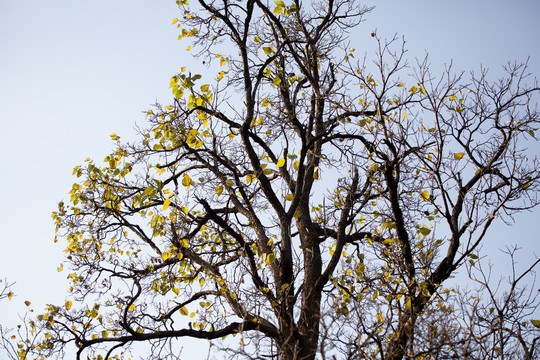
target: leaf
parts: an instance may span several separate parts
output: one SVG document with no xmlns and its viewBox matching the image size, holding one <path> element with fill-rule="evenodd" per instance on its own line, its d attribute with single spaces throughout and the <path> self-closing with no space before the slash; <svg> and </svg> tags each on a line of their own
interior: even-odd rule
<svg viewBox="0 0 540 360">
<path fill-rule="evenodd" d="M 523 188 L 524 190 L 528 188 L 528 186 L 529 188 L 531 184 L 529 183 L 525 184 L 522 186 L 522 190 Z"/>
<path fill-rule="evenodd" d="M 532 130 L 529 130 L 529 134 L 533 137 L 535 136 L 534 130 L 530 129 Z"/>
<path fill-rule="evenodd" d="M 424 201 L 428 201 L 430 197 L 430 195 L 428 191 L 426 190 L 421 193 L 421 197 Z"/>
<path fill-rule="evenodd" d="M 30 306 L 31 304 L 31 302 L 27 300 L 25 301 L 24 302 L 26 306 Z"/>
<path fill-rule="evenodd" d="M 163 204 L 163 211 L 167 210 L 167 209 L 169 206 L 171 202 L 170 198 L 169 198 L 165 200 Z"/>
<path fill-rule="evenodd" d="M 222 194 L 223 190 L 223 186 L 219 185 L 217 186 L 216 187 L 216 193 L 218 196 Z"/>
<path fill-rule="evenodd" d="M 247 184 L 251 184 L 256 178 L 256 176 L 252 174 L 248 175 L 247 174 L 246 180 Z"/>
<path fill-rule="evenodd" d="M 256 43 L 260 43 L 261 41 L 261 40 L 257 35 L 256 37 L 255 35 L 254 40 Z"/>
<path fill-rule="evenodd" d="M 455 160 L 459 160 L 463 158 L 464 157 L 464 153 L 462 152 L 460 153 L 456 153 L 454 154 L 454 158 Z"/>
<path fill-rule="evenodd" d="M 66 310 L 68 310 L 72 307 L 72 303 L 71 301 L 67 301 L 66 300 L 65 305 Z"/>
<path fill-rule="evenodd" d="M 282 158 L 276 163 L 276 167 L 280 168 L 284 166 L 285 162 L 285 160 L 286 159 Z"/>
<path fill-rule="evenodd" d="M 136 309 L 136 306 L 133 304 L 131 304 L 128 309 L 128 311 L 132 311 Z"/>
<path fill-rule="evenodd" d="M 204 92 L 208 91 L 209 87 L 209 84 L 204 84 L 206 85 L 201 85 L 200 89 L 202 89 L 200 90 Z"/>
<path fill-rule="evenodd" d="M 414 86 L 408 91 L 412 93 L 410 94 L 414 94 L 417 90 L 418 88 L 415 86 Z"/>
<path fill-rule="evenodd" d="M 172 252 L 168 251 L 163 253 L 162 254 L 162 259 L 165 261 L 172 257 Z"/>
<path fill-rule="evenodd" d="M 452 101 L 456 99 L 456 96 L 455 95 L 451 95 L 449 98 L 450 101 Z"/>
<path fill-rule="evenodd" d="M 426 236 L 430 234 L 431 232 L 431 230 L 425 227 L 422 227 L 417 231 L 424 236 Z"/>
<path fill-rule="evenodd" d="M 293 199 L 293 195 L 291 194 L 289 194 L 285 196 L 284 199 L 288 201 L 292 201 Z"/>
<path fill-rule="evenodd" d="M 273 80 L 273 85 L 277 85 L 281 83 L 281 79 L 279 77 L 275 77 Z"/>
<path fill-rule="evenodd" d="M 188 176 L 190 175 L 184 174 L 183 177 L 182 181 L 182 185 L 186 187 L 189 187 L 192 182 L 192 179 Z"/>
<path fill-rule="evenodd" d="M 536 328 L 540 328 L 540 320 L 531 320 L 531 322 Z"/>
<path fill-rule="evenodd" d="M 274 253 L 269 253 L 266 258 L 266 262 L 268 265 L 272 264 L 275 260 L 276 258 Z"/>
<path fill-rule="evenodd" d="M 188 315 L 188 311 L 186 307 L 185 306 L 183 307 L 179 310 L 180 314 L 186 316 Z"/>
<path fill-rule="evenodd" d="M 273 47 L 263 47 L 263 50 L 266 55 L 270 55 L 274 50 Z"/>
<path fill-rule="evenodd" d="M 176 18 L 172 20 L 172 24 L 176 24 L 174 23 L 178 22 L 178 18 Z"/>
</svg>

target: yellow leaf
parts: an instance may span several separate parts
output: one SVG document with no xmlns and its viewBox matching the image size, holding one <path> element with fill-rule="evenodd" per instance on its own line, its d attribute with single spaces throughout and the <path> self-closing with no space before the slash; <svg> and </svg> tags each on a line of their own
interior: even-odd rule
<svg viewBox="0 0 540 360">
<path fill-rule="evenodd" d="M 269 253 L 266 258 L 266 263 L 269 265 L 273 263 L 274 262 L 276 258 L 275 259 L 275 254 L 273 253 Z"/>
<path fill-rule="evenodd" d="M 8 295 L 8 299 L 11 300 L 14 294 L 13 292 L 9 292 Z"/>
<path fill-rule="evenodd" d="M 428 201 L 430 197 L 430 195 L 428 191 L 426 190 L 422 192 L 421 195 L 421 196 L 424 201 Z"/>
<path fill-rule="evenodd" d="M 176 24 L 174 23 L 178 22 L 178 18 L 174 18 L 176 19 L 173 19 L 172 24 Z"/>
<path fill-rule="evenodd" d="M 186 316 L 188 315 L 188 311 L 186 307 L 185 306 L 183 307 L 179 310 L 181 314 L 182 315 Z"/>
<path fill-rule="evenodd" d="M 186 174 L 183 175 L 182 185 L 187 187 L 192 183 L 192 179 Z"/>
<path fill-rule="evenodd" d="M 172 253 L 169 251 L 162 253 L 162 259 L 165 261 L 169 259 L 170 257 L 171 259 Z"/>
<path fill-rule="evenodd" d="M 27 300 L 24 302 L 26 306 L 30 306 L 31 304 L 31 302 Z"/>
<path fill-rule="evenodd" d="M 133 304 L 131 304 L 128 309 L 128 311 L 132 311 L 135 310 L 136 306 Z"/>
<path fill-rule="evenodd" d="M 522 189 L 528 189 L 526 188 L 530 187 L 530 183 L 526 183 L 528 184 L 524 184 L 522 187 Z"/>
<path fill-rule="evenodd" d="M 204 84 L 206 85 L 203 85 L 200 87 L 201 91 L 205 92 L 208 91 L 209 87 L 209 84 Z"/>
<path fill-rule="evenodd" d="M 420 91 L 421 93 L 425 95 L 426 93 L 426 92 L 423 86 L 421 86 Z"/>
<path fill-rule="evenodd" d="M 232 180 L 228 179 L 226 181 L 226 185 L 231 186 L 235 185 L 234 184 L 234 182 Z"/>
<path fill-rule="evenodd" d="M 400 87 L 403 87 L 404 85 L 404 83 L 401 83 L 396 86 Z"/>
<path fill-rule="evenodd" d="M 256 37 L 255 35 L 254 40 L 256 43 L 260 43 L 261 41 L 259 37 L 257 35 Z"/>
<path fill-rule="evenodd" d="M 249 184 L 253 182 L 256 178 L 256 176 L 251 174 L 252 175 L 247 175 L 246 180 L 247 184 Z"/>
<path fill-rule="evenodd" d="M 263 50 L 266 55 L 270 55 L 274 50 L 273 47 L 263 47 Z"/>
<path fill-rule="evenodd" d="M 285 196 L 284 199 L 288 201 L 292 201 L 293 199 L 293 195 L 291 194 L 289 194 Z"/>
<path fill-rule="evenodd" d="M 314 170 L 313 177 L 316 180 L 320 179 L 319 178 L 319 168 L 317 167 L 316 166 Z"/>
<path fill-rule="evenodd" d="M 277 85 L 281 83 L 281 79 L 279 77 L 275 77 L 273 80 L 273 85 Z"/>
<path fill-rule="evenodd" d="M 221 195 L 222 191 L 223 193 L 223 186 L 218 185 L 217 187 L 216 185 L 216 193 L 218 196 Z"/>
<path fill-rule="evenodd" d="M 171 202 L 171 200 L 170 199 L 166 199 L 163 204 L 163 211 L 167 210 L 167 209 L 169 206 Z"/>
<path fill-rule="evenodd" d="M 410 94 L 414 94 L 417 90 L 417 87 L 415 86 L 414 86 L 408 91 L 412 93 Z"/>
<path fill-rule="evenodd" d="M 66 300 L 65 305 L 66 310 L 68 310 L 72 307 L 72 303 L 71 301 L 67 301 Z"/>
<path fill-rule="evenodd" d="M 462 152 L 460 153 L 455 153 L 454 155 L 454 159 L 459 160 L 463 158 L 464 157 L 464 153 Z"/>
<path fill-rule="evenodd" d="M 286 159 L 282 158 L 276 163 L 276 167 L 281 168 L 283 165 L 284 167 L 285 161 L 285 160 Z"/>
<path fill-rule="evenodd" d="M 57 268 L 58 273 L 59 272 L 63 271 L 63 264 L 59 264 L 61 265 Z"/>
<path fill-rule="evenodd" d="M 449 98 L 450 101 L 452 101 L 456 99 L 456 96 L 455 95 L 451 95 Z"/>
</svg>

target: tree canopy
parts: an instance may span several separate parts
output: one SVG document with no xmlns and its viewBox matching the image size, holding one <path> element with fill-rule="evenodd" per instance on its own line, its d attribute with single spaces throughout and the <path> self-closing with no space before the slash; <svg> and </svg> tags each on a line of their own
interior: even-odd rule
<svg viewBox="0 0 540 360">
<path fill-rule="evenodd" d="M 377 43 L 377 54 L 361 57 L 348 43 L 348 34 L 371 9 L 350 1 L 334 0 L 308 2 L 203 0 L 190 4 L 180 0 L 179 37 L 190 39 L 195 58 L 208 65 L 208 75 L 193 74 L 184 66 L 170 81 L 173 97 L 169 105 L 157 105 L 147 112 L 147 123 L 138 142 L 124 144 L 116 133 L 111 136 L 118 146 L 102 163 L 88 160 L 73 170 L 78 179 L 71 189 L 69 202 L 61 202 L 53 215 L 59 240 L 66 241 L 66 267 L 71 284 L 65 304 L 51 305 L 28 326 L 40 339 L 19 347 L 19 357 L 62 357 L 67 346 L 76 345 L 78 358 L 120 358 L 134 343 L 145 342 L 152 346 L 147 358 L 174 359 L 184 338 L 223 339 L 226 350 L 239 357 L 293 359 L 338 358 L 357 359 L 448 358 L 453 356 L 484 359 L 485 343 L 472 340 L 491 332 L 455 317 L 454 292 L 443 284 L 465 264 L 474 272 L 481 244 L 490 236 L 488 229 L 496 221 L 510 221 L 514 214 L 538 205 L 540 167 L 533 154 L 527 154 L 527 142 L 536 140 L 538 86 L 521 63 L 507 64 L 505 78 L 491 82 L 486 69 L 468 76 L 448 69 L 441 74 L 431 73 L 428 60 L 408 65 L 403 43 L 396 39 L 385 40 L 372 33 L 368 40 Z M 538 329 L 519 315 L 504 339 L 515 339 L 516 351 L 532 359 L 538 351 Z M 506 351 L 501 341 L 489 349 L 498 353 Z M 464 315 L 476 306 L 462 302 Z M 496 312 L 508 314 L 509 305 Z M 515 276 L 513 290 L 521 278 Z"/>
</svg>

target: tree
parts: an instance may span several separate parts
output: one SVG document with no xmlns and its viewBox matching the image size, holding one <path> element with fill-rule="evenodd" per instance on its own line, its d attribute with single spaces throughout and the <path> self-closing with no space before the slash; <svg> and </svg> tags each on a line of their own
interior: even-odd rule
<svg viewBox="0 0 540 360">
<path fill-rule="evenodd" d="M 69 204 L 61 202 L 54 216 L 58 237 L 67 240 L 66 256 L 71 284 L 69 297 L 65 304 L 49 306 L 30 326 L 43 332 L 42 342 L 19 353 L 25 359 L 29 351 L 42 356 L 62 356 L 68 343 L 77 345 L 77 357 L 118 358 L 134 343 L 149 342 L 154 358 L 174 358 L 178 351 L 168 347 L 172 340 L 185 338 L 220 339 L 236 335 L 240 343 L 229 351 L 252 358 L 309 359 L 330 357 L 396 359 L 425 355 L 426 324 L 451 314 L 444 282 L 467 262 L 472 265 L 492 223 L 537 205 L 540 174 L 539 162 L 526 153 L 526 142 L 534 139 L 539 117 L 534 105 L 540 88 L 529 84 L 526 64 L 507 64 L 505 78 L 491 84 L 484 69 L 468 78 L 449 69 L 438 77 L 430 72 L 427 59 L 413 67 L 406 64 L 404 46 L 372 35 L 378 49 L 375 61 L 356 62 L 354 49 L 347 46 L 347 34 L 370 9 L 344 0 L 315 1 L 310 5 L 301 2 L 217 1 L 199 0 L 195 6 L 177 0 L 183 17 L 176 21 L 183 37 L 192 39 L 196 58 L 219 67 L 215 82 L 184 68 L 170 80 L 174 99 L 168 106 L 157 105 L 147 113 L 149 126 L 138 142 L 125 144 L 113 133 L 118 148 L 100 165 L 90 160 L 73 170 L 80 181 L 73 185 Z M 437 347 L 454 345 L 450 332 Z"/>
</svg>

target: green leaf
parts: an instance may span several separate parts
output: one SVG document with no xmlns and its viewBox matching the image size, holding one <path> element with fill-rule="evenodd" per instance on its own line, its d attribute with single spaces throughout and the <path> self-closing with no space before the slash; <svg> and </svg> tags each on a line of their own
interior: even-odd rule
<svg viewBox="0 0 540 360">
<path fill-rule="evenodd" d="M 431 230 L 425 227 L 422 227 L 417 231 L 424 236 L 426 236 L 430 234 L 431 232 Z"/>
<path fill-rule="evenodd" d="M 540 328 L 540 320 L 531 320 L 531 322 L 536 328 Z"/>
<path fill-rule="evenodd" d="M 209 87 L 209 84 L 204 84 L 206 85 L 203 85 L 200 87 L 201 91 L 205 92 L 208 91 Z"/>
</svg>

